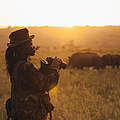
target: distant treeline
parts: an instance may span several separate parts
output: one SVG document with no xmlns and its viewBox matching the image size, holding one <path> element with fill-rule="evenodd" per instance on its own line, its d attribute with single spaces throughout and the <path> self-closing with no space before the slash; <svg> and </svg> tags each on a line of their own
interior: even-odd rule
<svg viewBox="0 0 120 120">
<path fill-rule="evenodd" d="M 68 27 L 57 27 L 43 26 L 39 27 L 35 26 L 33 27 L 26 27 L 30 30 L 30 34 L 35 34 L 36 36 L 34 42 L 37 45 L 48 47 L 53 47 L 58 46 L 63 48 L 70 47 L 89 48 L 100 49 L 104 48 L 111 49 L 116 48 L 114 49 L 119 49 L 120 47 L 120 26 L 106 26 L 102 27 L 88 26 L 80 27 L 82 26 L 75 26 L 70 28 Z M 17 30 L 24 27 L 14 27 L 8 26 L 8 28 L 1 28 L 0 31 L 0 48 L 5 48 L 7 43 L 9 40 L 8 36 L 12 31 Z"/>
</svg>

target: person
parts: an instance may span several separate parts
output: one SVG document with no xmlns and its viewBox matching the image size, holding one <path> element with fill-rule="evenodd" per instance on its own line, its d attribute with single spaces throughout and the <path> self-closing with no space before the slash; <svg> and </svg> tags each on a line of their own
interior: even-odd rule
<svg viewBox="0 0 120 120">
<path fill-rule="evenodd" d="M 36 69 L 34 65 L 29 61 L 28 60 L 29 56 L 34 56 L 35 54 L 35 49 L 37 49 L 33 46 L 32 41 L 35 36 L 36 35 L 29 35 L 29 32 L 27 28 L 23 28 L 15 31 L 10 34 L 9 37 L 10 41 L 7 45 L 8 47 L 5 54 L 7 71 L 8 71 L 10 77 L 11 87 L 11 97 L 10 100 L 12 101 L 7 103 L 11 103 L 10 110 L 12 120 L 46 120 L 48 115 L 52 111 L 54 107 L 50 101 L 49 90 L 50 90 L 55 87 L 58 83 L 59 77 L 59 69 L 58 69 L 61 62 L 61 59 L 55 57 L 51 65 L 47 68 L 46 72 L 42 72 L 42 70 L 38 69 Z"/>
</svg>

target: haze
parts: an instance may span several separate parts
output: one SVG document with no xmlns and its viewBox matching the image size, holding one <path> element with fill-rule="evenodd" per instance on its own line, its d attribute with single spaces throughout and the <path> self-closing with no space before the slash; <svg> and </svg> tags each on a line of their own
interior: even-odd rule
<svg viewBox="0 0 120 120">
<path fill-rule="evenodd" d="M 119 10 L 120 12 L 119 2 L 120 4 L 119 0 L 18 0 L 20 1 L 14 0 L 1 0 L 0 3 L 1 3 L 0 10 L 0 26 L 6 26 L 10 25 L 17 26 L 31 26 L 33 25 L 42 26 L 46 25 L 51 26 L 74 26 L 89 25 L 94 26 L 113 25 L 120 25 L 120 17 Z"/>
</svg>

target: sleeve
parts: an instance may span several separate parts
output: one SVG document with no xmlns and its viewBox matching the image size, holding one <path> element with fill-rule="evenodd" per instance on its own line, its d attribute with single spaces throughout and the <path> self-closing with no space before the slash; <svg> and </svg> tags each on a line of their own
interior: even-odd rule
<svg viewBox="0 0 120 120">
<path fill-rule="evenodd" d="M 25 81 L 28 83 L 26 84 L 30 89 L 31 90 L 37 92 L 43 92 L 48 91 L 56 86 L 58 82 L 59 76 L 58 72 L 56 71 L 58 70 L 52 69 L 47 70 L 47 74 L 43 74 L 43 73 L 36 69 L 32 63 L 25 63 L 22 68 L 23 68 L 23 72 L 25 79 Z"/>
</svg>

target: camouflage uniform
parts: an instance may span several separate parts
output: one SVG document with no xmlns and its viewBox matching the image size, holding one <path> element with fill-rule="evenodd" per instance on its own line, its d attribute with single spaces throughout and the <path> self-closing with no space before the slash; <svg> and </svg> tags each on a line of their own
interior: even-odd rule
<svg viewBox="0 0 120 120">
<path fill-rule="evenodd" d="M 11 77 L 11 91 L 12 109 L 12 115 L 14 116 L 14 120 L 45 120 L 47 119 L 48 111 L 49 113 L 52 109 L 53 111 L 53 106 L 50 102 L 50 98 L 48 92 L 51 89 L 57 85 L 59 76 L 57 71 L 58 70 L 54 69 L 49 68 L 44 74 L 42 71 L 38 70 L 34 67 L 32 63 L 25 61 L 21 61 L 16 64 L 15 64 L 13 73 Z"/>
</svg>

